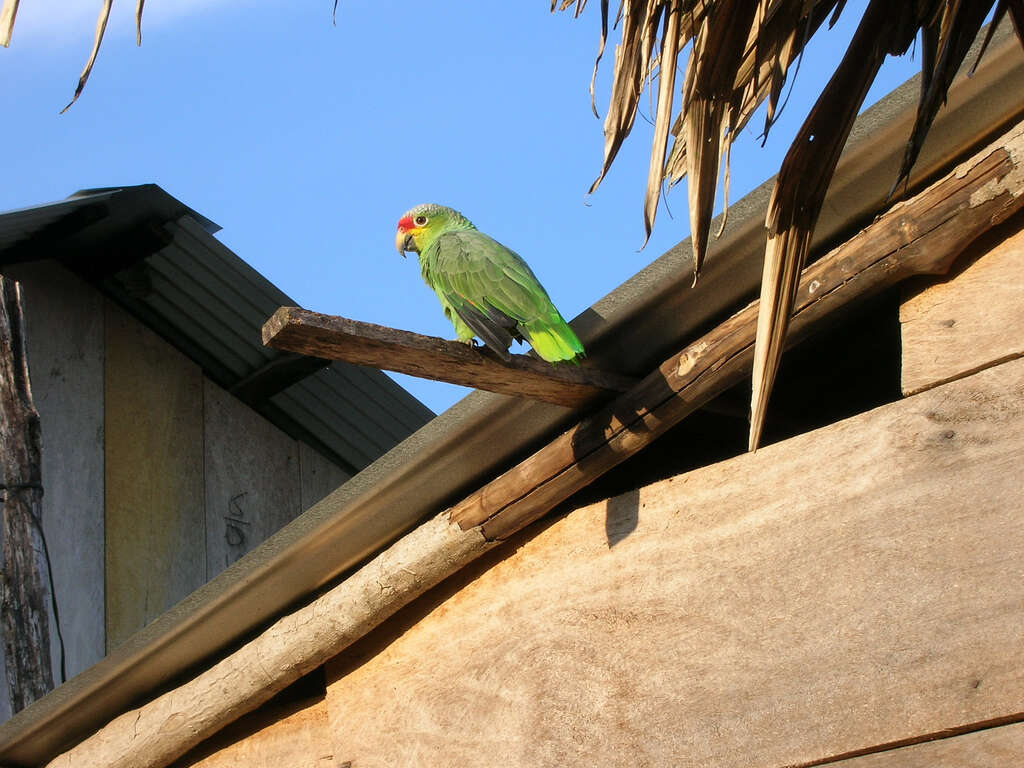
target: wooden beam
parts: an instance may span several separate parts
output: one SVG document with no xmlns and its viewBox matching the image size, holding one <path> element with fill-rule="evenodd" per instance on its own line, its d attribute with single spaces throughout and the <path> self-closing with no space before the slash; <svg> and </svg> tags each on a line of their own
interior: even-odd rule
<svg viewBox="0 0 1024 768">
<path fill-rule="evenodd" d="M 453 507 L 450 518 L 465 530 L 480 525 L 488 538 L 504 538 L 539 517 L 608 470 L 633 455 L 718 394 L 749 376 L 753 355 L 758 302 L 754 302 L 662 364 L 631 391 L 561 435 L 551 443 Z M 913 198 L 896 205 L 860 233 L 805 270 L 800 283 L 788 337 L 790 346 L 808 335 L 817 324 L 853 303 L 917 274 L 945 274 L 959 254 L 976 239 L 1024 207 L 1024 126 L 1022 122 L 995 143 Z"/>
<path fill-rule="evenodd" d="M 291 307 L 281 307 L 263 326 L 263 344 L 279 349 L 332 360 L 340 360 L 508 395 L 526 397 L 573 408 L 582 406 L 613 393 L 623 393 L 636 383 L 636 379 L 591 368 L 585 365 L 559 364 L 555 365 L 527 355 L 513 355 L 509 363 L 502 362 L 490 349 L 472 347 L 463 343 Z"/>
<path fill-rule="evenodd" d="M 231 386 L 228 391 L 240 400 L 250 405 L 267 400 L 285 389 L 328 366 L 330 361 L 315 357 L 296 354 L 286 354 L 269 361 Z"/>
</svg>

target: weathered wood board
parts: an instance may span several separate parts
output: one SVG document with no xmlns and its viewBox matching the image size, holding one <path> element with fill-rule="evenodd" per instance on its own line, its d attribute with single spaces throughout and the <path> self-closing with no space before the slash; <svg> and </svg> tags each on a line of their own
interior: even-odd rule
<svg viewBox="0 0 1024 768">
<path fill-rule="evenodd" d="M 107 646 L 109 651 L 206 581 L 206 548 L 203 467 L 203 375 L 197 365 L 117 307 L 107 301 L 105 330 L 106 492 L 106 592 Z"/>
<path fill-rule="evenodd" d="M 999 366 L 802 436 L 581 509 L 529 536 L 520 535 L 401 613 L 328 665 L 328 706 L 335 759 L 359 765 L 548 766 L 574 764 L 613 766 L 731 766 L 803 764 L 1024 711 L 1024 577 L 1024 532 L 1018 476 L 1024 461 L 1024 360 Z"/>
<path fill-rule="evenodd" d="M 901 307 L 900 316 L 903 347 L 902 387 L 904 394 L 911 394 L 999 362 L 1024 355 L 1024 229 L 1004 240 L 950 278 L 923 278 Z"/>
<path fill-rule="evenodd" d="M 171 768 L 278 768 L 342 768 L 333 759 L 325 699 L 321 696 L 314 699 L 285 706 L 270 702 L 241 720 L 233 724 L 203 745 L 173 764 Z"/>
<path fill-rule="evenodd" d="M 297 442 L 233 396 L 208 380 L 204 380 L 205 487 L 206 513 L 206 579 L 212 578 L 301 513 L 299 448 Z"/>
<path fill-rule="evenodd" d="M 17 265 L 4 271 L 22 283 L 28 337 L 29 361 L 34 400 L 40 414 L 43 441 L 42 470 L 43 485 L 42 520 L 52 564 L 56 595 L 65 645 L 67 676 L 73 676 L 100 660 L 105 653 L 104 592 L 104 496 L 103 303 L 100 294 L 56 262 L 44 261 Z M 55 624 L 51 615 L 51 652 L 55 681 L 59 685 L 59 645 Z"/>
<path fill-rule="evenodd" d="M 840 761 L 833 764 L 834 768 L 1008 768 L 1024 762 L 1024 722 L 988 729 Z"/>
<path fill-rule="evenodd" d="M 503 362 L 493 350 L 477 348 L 458 342 L 292 307 L 281 307 L 265 324 L 262 331 L 264 344 L 283 350 L 331 360 L 338 360 L 520 397 L 528 397 L 568 407 L 577 407 L 627 390 L 636 383 L 633 378 L 592 368 L 587 365 L 551 365 L 536 357 L 514 354 Z"/>
<path fill-rule="evenodd" d="M 299 445 L 299 453 L 301 472 L 301 509 L 305 511 L 335 490 L 350 478 L 348 474 L 332 462 L 323 457 L 320 453 L 300 440 Z"/>
</svg>

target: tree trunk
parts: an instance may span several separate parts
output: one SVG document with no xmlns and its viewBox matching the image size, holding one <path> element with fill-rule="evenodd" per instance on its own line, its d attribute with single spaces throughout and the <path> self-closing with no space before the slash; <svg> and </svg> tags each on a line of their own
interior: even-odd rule
<svg viewBox="0 0 1024 768">
<path fill-rule="evenodd" d="M 0 565 L 0 624 L 11 711 L 17 712 L 53 688 L 46 584 L 42 576 L 41 505 L 41 430 L 39 416 L 32 399 L 27 360 L 24 325 L 18 283 L 0 276 L 0 451 L 3 472 L 0 499 L 2 507 L 2 551 Z"/>
</svg>

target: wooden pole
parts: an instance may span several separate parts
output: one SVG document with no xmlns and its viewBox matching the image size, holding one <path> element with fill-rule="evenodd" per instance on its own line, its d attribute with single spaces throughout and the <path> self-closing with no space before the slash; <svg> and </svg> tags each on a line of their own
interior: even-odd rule
<svg viewBox="0 0 1024 768">
<path fill-rule="evenodd" d="M 626 391 L 637 382 L 633 378 L 568 363 L 552 364 L 528 355 L 512 355 L 510 362 L 503 362 L 491 351 L 462 343 L 291 307 L 281 307 L 262 328 L 264 344 L 283 350 L 331 360 L 339 360 L 504 394 L 541 400 L 568 407 L 578 407 Z"/>
<path fill-rule="evenodd" d="M 2 454 L 3 474 L 0 501 L 2 505 L 2 580 L 0 584 L 0 623 L 11 710 L 17 712 L 54 688 L 50 651 L 47 587 L 42 576 L 41 560 L 43 552 L 39 527 L 42 495 L 41 474 L 41 431 L 39 415 L 32 400 L 19 284 L 0 275 L 0 450 Z"/>
<path fill-rule="evenodd" d="M 634 389 L 460 503 L 425 522 L 314 602 L 277 621 L 261 635 L 182 685 L 121 716 L 48 764 L 48 768 L 79 766 L 119 768 L 162 768 L 233 720 L 262 704 L 297 678 L 331 658 L 422 593 L 542 515 L 581 486 L 645 446 L 720 389 L 749 374 L 757 311 L 754 303 L 665 362 Z M 1024 207 L 1024 123 L 916 197 L 895 207 L 865 230 L 804 272 L 793 327 L 798 336 L 843 307 L 917 273 L 942 273 L 971 241 Z"/>
</svg>

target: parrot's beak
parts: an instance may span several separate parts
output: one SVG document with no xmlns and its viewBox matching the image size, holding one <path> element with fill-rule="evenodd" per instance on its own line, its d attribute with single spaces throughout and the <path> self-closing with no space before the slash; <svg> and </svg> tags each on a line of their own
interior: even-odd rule
<svg viewBox="0 0 1024 768">
<path fill-rule="evenodd" d="M 413 235 L 404 231 L 403 229 L 399 229 L 396 236 L 396 248 L 405 259 L 407 251 L 418 252 L 418 250 Z"/>
</svg>

